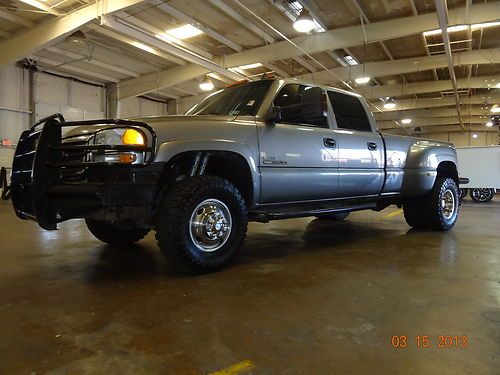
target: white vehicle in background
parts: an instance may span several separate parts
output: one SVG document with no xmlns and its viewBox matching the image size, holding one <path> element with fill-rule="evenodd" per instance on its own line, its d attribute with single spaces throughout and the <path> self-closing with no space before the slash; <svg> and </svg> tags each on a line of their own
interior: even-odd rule
<svg viewBox="0 0 500 375">
<path fill-rule="evenodd" d="M 492 146 L 488 147 L 476 147 L 456 148 L 458 160 L 458 171 L 460 176 L 467 176 L 470 182 L 460 185 L 461 195 L 462 199 L 469 193 L 470 197 L 476 202 L 481 203 L 485 203 L 492 200 L 497 190 L 500 189 L 500 146 Z"/>
</svg>

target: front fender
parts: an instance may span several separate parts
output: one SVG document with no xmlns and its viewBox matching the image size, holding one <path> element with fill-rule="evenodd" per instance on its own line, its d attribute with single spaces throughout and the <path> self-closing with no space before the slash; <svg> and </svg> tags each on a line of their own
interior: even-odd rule
<svg viewBox="0 0 500 375">
<path fill-rule="evenodd" d="M 260 196 L 260 178 L 258 168 L 258 155 L 257 151 L 252 149 L 248 144 L 235 142 L 236 141 L 221 139 L 208 140 L 190 139 L 170 141 L 161 144 L 157 149 L 154 163 L 165 163 L 181 153 L 197 151 L 219 151 L 232 152 L 238 154 L 246 160 L 252 175 L 253 195 L 253 203 L 259 202 Z"/>
<path fill-rule="evenodd" d="M 423 195 L 430 192 L 435 182 L 438 172 L 438 166 L 444 162 L 452 162 L 456 167 L 457 163 L 457 155 L 454 147 L 450 144 L 431 141 L 422 141 L 416 142 L 411 146 L 407 156 L 404 168 L 404 175 L 401 193 L 401 197 L 407 197 Z"/>
</svg>

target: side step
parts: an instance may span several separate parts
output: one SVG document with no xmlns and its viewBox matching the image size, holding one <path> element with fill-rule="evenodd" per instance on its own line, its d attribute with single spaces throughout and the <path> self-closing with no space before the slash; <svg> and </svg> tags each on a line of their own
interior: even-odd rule
<svg viewBox="0 0 500 375">
<path fill-rule="evenodd" d="M 273 220 L 304 217 L 312 216 L 316 216 L 333 213 L 349 211 L 355 211 L 369 209 L 377 209 L 379 205 L 375 202 L 371 202 L 369 203 L 364 203 L 352 205 L 341 205 L 337 204 L 329 207 L 316 207 L 294 206 L 280 207 L 276 205 L 268 207 L 260 207 L 256 210 L 249 211 L 249 221 L 266 222 Z"/>
</svg>

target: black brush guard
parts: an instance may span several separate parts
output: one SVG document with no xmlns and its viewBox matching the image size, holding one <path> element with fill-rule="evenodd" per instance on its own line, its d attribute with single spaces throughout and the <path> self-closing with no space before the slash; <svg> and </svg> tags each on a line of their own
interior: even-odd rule
<svg viewBox="0 0 500 375">
<path fill-rule="evenodd" d="M 66 122 L 62 114 L 54 114 L 39 121 L 21 134 L 15 153 L 12 170 L 11 185 L 11 199 L 18 218 L 37 221 L 42 228 L 49 230 L 57 229 L 57 223 L 75 217 L 83 217 L 84 212 L 91 212 L 104 206 L 131 206 L 144 205 L 151 200 L 154 189 L 151 185 L 132 182 L 115 184 L 97 183 L 64 183 L 62 176 L 62 169 L 80 167 L 84 168 L 103 167 L 131 168 L 132 164 L 121 164 L 117 162 L 64 161 L 64 152 L 78 151 L 91 152 L 143 152 L 146 158 L 142 164 L 133 164 L 134 169 L 147 166 L 153 161 L 156 147 L 156 135 L 152 128 L 143 122 L 108 119 Z M 62 127 L 111 124 L 110 128 L 134 128 L 141 131 L 148 139 L 147 146 L 125 145 L 104 145 L 84 144 L 74 145 L 62 143 Z"/>
</svg>

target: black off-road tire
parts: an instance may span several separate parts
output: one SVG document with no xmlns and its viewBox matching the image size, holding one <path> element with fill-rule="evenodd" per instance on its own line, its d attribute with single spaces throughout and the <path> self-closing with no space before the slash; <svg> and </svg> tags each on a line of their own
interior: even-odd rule
<svg viewBox="0 0 500 375">
<path fill-rule="evenodd" d="M 217 271 L 223 268 L 233 260 L 241 247 L 246 236 L 248 221 L 248 215 L 245 202 L 237 188 L 230 182 L 220 177 L 207 175 L 188 178 L 181 181 L 163 194 L 155 220 L 156 238 L 161 251 L 178 272 L 190 274 L 197 274 Z M 216 200 L 222 202 L 230 212 L 231 228 L 226 241 L 218 249 L 211 251 L 205 251 L 199 248 L 192 237 L 191 224 L 190 220 L 196 207 L 207 200 Z"/>
<path fill-rule="evenodd" d="M 444 177 L 438 177 L 431 191 L 428 195 L 418 198 L 406 201 L 403 205 L 404 216 L 408 224 L 414 228 L 419 229 L 429 229 L 443 231 L 450 230 L 455 224 L 458 218 L 459 206 L 459 190 L 457 185 L 453 179 Z M 453 201 L 453 209 L 450 215 L 446 214 L 442 204 L 443 199 L 445 196 Z"/>
<path fill-rule="evenodd" d="M 344 211 L 346 212 L 340 212 L 322 215 L 316 216 L 317 219 L 325 220 L 329 220 L 342 221 L 344 220 L 348 217 L 350 213 L 349 211 Z"/>
<path fill-rule="evenodd" d="M 495 190 L 490 188 L 472 188 L 474 189 L 470 189 L 470 195 L 471 199 L 477 203 L 485 203 L 490 202 L 493 198 L 495 194 Z"/>
<path fill-rule="evenodd" d="M 423 198 L 419 199 L 413 199 L 405 201 L 403 205 L 403 211 L 405 219 L 408 225 L 409 225 L 413 228 L 418 229 L 426 229 L 426 224 L 425 218 L 423 214 L 423 207 L 422 202 Z"/>
<path fill-rule="evenodd" d="M 469 189 L 467 188 L 461 188 L 459 189 L 460 193 L 460 199 L 463 200 L 467 195 L 469 191 Z"/>
<path fill-rule="evenodd" d="M 86 223 L 89 230 L 94 236 L 101 241 L 111 245 L 118 246 L 130 245 L 137 242 L 143 238 L 149 233 L 149 229 L 137 228 L 127 228 L 112 224 L 107 222 L 90 219 L 86 219 Z"/>
</svg>

